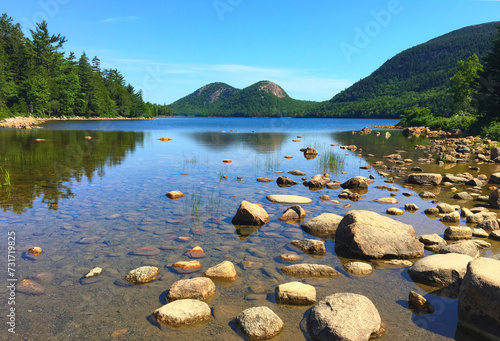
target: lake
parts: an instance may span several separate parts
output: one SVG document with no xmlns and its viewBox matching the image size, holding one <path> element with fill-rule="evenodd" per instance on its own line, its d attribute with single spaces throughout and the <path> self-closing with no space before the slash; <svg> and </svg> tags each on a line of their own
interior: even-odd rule
<svg viewBox="0 0 500 341">
<path fill-rule="evenodd" d="M 326 256 L 313 259 L 289 244 L 293 239 L 312 238 L 297 225 L 281 222 L 278 218 L 288 206 L 269 202 L 265 197 L 270 194 L 290 194 L 310 197 L 314 203 L 303 206 L 307 214 L 306 221 L 325 212 L 343 215 L 351 209 L 370 210 L 384 215 L 389 206 L 372 200 L 391 195 L 387 190 L 374 186 L 393 186 L 400 209 L 406 203 L 415 203 L 421 209 L 415 213 L 406 213 L 393 219 L 413 225 L 417 234 L 436 233 L 442 236 L 446 226 L 436 219 L 429 219 L 422 211 L 435 205 L 418 197 L 418 192 L 403 188 L 406 168 L 392 173 L 390 183 L 371 166 L 398 149 L 405 153 L 404 157 L 416 160 L 424 153 L 413 146 L 431 143 L 424 137 L 405 138 L 398 130 L 390 130 L 391 137 L 385 138 L 386 129 L 380 129 L 381 134 L 352 134 L 366 126 L 394 125 L 398 120 L 255 118 L 195 118 L 175 117 L 141 121 L 57 121 L 45 124 L 42 130 L 0 130 L 0 222 L 3 246 L 7 244 L 7 233 L 14 230 L 16 237 L 15 279 L 29 279 L 42 285 L 44 295 L 28 295 L 18 292 L 16 296 L 16 336 L 3 334 L 2 339 L 74 340 L 78 339 L 177 340 L 195 338 L 206 340 L 237 340 L 243 338 L 235 331 L 233 318 L 247 307 L 267 305 L 286 323 L 280 339 L 305 340 L 305 318 L 310 307 L 291 308 L 278 306 L 274 300 L 274 289 L 279 284 L 297 280 L 315 286 L 318 299 L 334 293 L 347 292 L 363 294 L 373 301 L 387 327 L 385 340 L 467 340 L 457 329 L 457 300 L 411 281 L 404 267 L 390 266 L 381 261 L 371 262 L 375 269 L 370 276 L 359 277 L 348 274 L 342 266 L 351 259 L 337 257 L 332 239 L 326 239 Z M 166 292 L 174 281 L 199 276 L 208 268 L 225 260 L 233 261 L 240 277 L 230 286 L 217 285 L 217 292 L 209 302 L 213 317 L 209 324 L 178 330 L 158 325 L 151 317 L 152 312 L 166 303 Z M 292 170 L 301 170 L 310 176 L 325 173 L 341 183 L 354 176 L 375 176 L 374 183 L 359 201 L 338 200 L 339 190 L 312 191 L 301 184 L 301 177 L 288 174 Z M 300 262 L 330 265 L 341 273 L 339 277 L 299 279 L 282 274 L 279 268 L 291 264 L 280 259 L 279 254 L 296 251 L 302 258 Z M 249 231 L 236 228 L 230 222 L 242 200 L 262 204 L 272 220 L 260 228 Z M 143 286 L 128 285 L 122 278 L 131 270 L 145 264 L 160 267 L 161 274 L 155 281 Z M 199 245 L 205 252 L 200 271 L 182 274 L 171 267 L 174 262 L 191 259 L 185 250 Z M 436 313 L 428 315 L 416 315 L 408 307 L 408 292 L 418 291 L 434 304 Z M 276 183 L 257 183 L 256 177 L 276 178 L 284 174 L 300 184 L 281 189 Z M 311 146 L 318 151 L 318 157 L 308 160 L 299 149 Z M 103 275 L 88 279 L 82 277 L 97 266 L 104 268 Z M 164 195 L 174 189 L 187 195 L 173 201 Z M 35 245 L 43 248 L 43 254 L 35 257 L 26 251 Z M 435 164 L 424 164 L 422 168 L 442 173 L 448 172 Z M 453 204 L 448 191 L 441 190 L 437 199 Z M 481 172 L 487 174 L 498 170 L 495 165 L 480 165 Z M 493 242 L 486 255 L 500 252 L 500 243 Z M 8 288 L 3 284 L 0 292 L 7 308 Z M 149 247 L 152 255 L 137 255 L 137 248 Z M 339 145 L 357 145 L 356 151 L 340 149 Z M 468 165 L 456 165 L 454 171 L 468 171 Z M 321 195 L 329 195 L 332 200 L 320 200 Z M 159 141 L 160 137 L 171 137 L 169 142 Z M 331 164 L 325 156 L 332 157 L 337 161 Z M 410 197 L 402 196 L 404 191 L 413 193 Z M 1 263 L 6 265 L 5 253 Z"/>
</svg>

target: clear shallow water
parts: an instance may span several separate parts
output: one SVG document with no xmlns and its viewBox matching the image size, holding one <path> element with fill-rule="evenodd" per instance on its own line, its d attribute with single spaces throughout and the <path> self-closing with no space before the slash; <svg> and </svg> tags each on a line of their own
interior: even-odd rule
<svg viewBox="0 0 500 341">
<path fill-rule="evenodd" d="M 0 224 L 4 242 L 8 231 L 15 231 L 17 236 L 17 279 L 33 278 L 42 273 L 50 274 L 42 283 L 46 295 L 36 296 L 17 294 L 17 336 L 1 334 L 3 339 L 90 340 L 109 340 L 113 332 L 127 330 L 121 338 L 129 340 L 179 339 L 197 337 L 209 340 L 239 340 L 232 321 L 241 310 L 253 306 L 268 305 L 284 320 L 285 326 L 281 339 L 306 340 L 303 325 L 309 307 L 293 309 L 276 306 L 274 299 L 274 289 L 277 284 L 298 280 L 316 286 L 318 299 L 337 292 L 352 292 L 366 295 L 374 302 L 387 326 L 386 340 L 445 340 L 454 338 L 457 324 L 456 300 L 425 294 L 436 305 L 436 314 L 416 316 L 407 307 L 408 292 L 413 289 L 423 294 L 432 289 L 420 287 L 409 279 L 404 268 L 387 267 L 380 262 L 373 262 L 376 269 L 369 277 L 356 277 L 347 274 L 335 253 L 333 240 L 326 241 L 327 253 L 322 259 L 313 259 L 290 246 L 291 239 L 312 238 L 298 226 L 280 222 L 278 218 L 287 206 L 268 202 L 265 198 L 268 194 L 294 194 L 308 196 L 314 200 L 313 204 L 303 206 L 307 213 L 307 220 L 324 212 L 344 214 L 351 209 L 367 209 L 383 214 L 389 206 L 372 202 L 376 198 L 389 196 L 388 191 L 373 188 L 378 185 L 397 186 L 398 208 L 409 202 L 416 203 L 421 209 L 415 213 L 407 213 L 395 219 L 414 225 L 417 234 L 432 233 L 443 234 L 445 226 L 437 220 L 427 218 L 422 210 L 434 205 L 415 196 L 408 198 L 402 195 L 402 183 L 386 184 L 373 168 L 361 169 L 397 149 L 407 150 L 407 156 L 416 159 L 419 153 L 412 146 L 429 142 L 422 138 L 405 139 L 396 130 L 388 140 L 383 136 L 350 134 L 366 126 L 395 124 L 394 120 L 163 118 L 157 120 L 135 121 L 55 122 L 38 131 L 0 131 L 0 160 L 2 169 L 9 171 L 10 185 L 5 185 L 5 171 L 0 192 Z M 217 286 L 218 293 L 210 302 L 214 318 L 206 325 L 179 331 L 157 325 L 150 318 L 151 312 L 166 303 L 164 294 L 175 280 L 199 276 L 206 269 L 224 260 L 236 263 L 240 278 L 229 287 Z M 308 177 L 327 171 L 333 179 L 343 182 L 353 176 L 374 174 L 377 180 L 358 202 L 340 200 L 340 204 L 319 200 L 326 193 L 336 200 L 339 190 L 311 191 L 300 184 L 289 188 L 280 188 L 274 183 L 257 183 L 256 177 L 277 178 L 276 171 L 289 171 L 296 169 L 306 172 Z M 285 265 L 278 255 L 292 250 L 302 255 L 302 261 L 331 265 L 343 274 L 331 279 L 298 279 L 281 274 L 280 268 Z M 242 200 L 263 204 L 272 221 L 255 231 L 237 231 L 230 222 Z M 120 280 L 127 272 L 141 265 L 155 265 L 161 269 L 161 278 L 145 286 L 125 287 Z M 192 274 L 179 274 L 169 266 L 176 261 L 189 260 L 184 250 L 200 245 L 205 251 L 201 270 Z M 159 254 L 152 256 L 133 256 L 133 250 L 146 246 L 158 248 Z M 90 281 L 81 280 L 84 275 L 96 265 L 104 269 L 104 274 Z M 40 246 L 44 251 L 37 261 L 21 254 L 33 246 Z M 311 146 L 319 151 L 318 158 L 308 161 L 298 149 Z M 332 151 L 343 162 L 325 166 L 320 157 Z M 355 144 L 363 149 L 362 156 L 330 144 Z M 170 201 L 164 193 L 180 189 L 187 197 Z M 91 244 L 78 243 L 83 237 L 95 237 Z M 2 284 L 1 299 L 6 301 L 7 291 Z M 171 137 L 173 141 L 163 142 L 156 139 L 165 136 Z M 191 237 L 188 242 L 177 241 L 178 236 Z M 500 251 L 495 243 L 488 253 Z M 442 191 L 440 199 L 447 199 L 450 194 Z M 225 164 L 221 160 L 230 158 L 233 163 Z M 300 177 L 284 174 L 299 182 Z M 292 142 L 300 136 L 301 142 Z"/>
</svg>

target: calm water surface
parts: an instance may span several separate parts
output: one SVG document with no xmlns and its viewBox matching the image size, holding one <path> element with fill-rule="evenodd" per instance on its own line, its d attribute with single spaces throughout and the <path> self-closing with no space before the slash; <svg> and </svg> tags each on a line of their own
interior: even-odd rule
<svg viewBox="0 0 500 341">
<path fill-rule="evenodd" d="M 437 220 L 426 217 L 422 210 L 435 205 L 416 196 L 406 197 L 401 194 L 405 170 L 392 173 L 395 183 L 390 185 L 372 168 L 360 169 L 397 150 L 406 151 L 405 157 L 416 159 L 422 154 L 414 149 L 414 144 L 429 144 L 426 138 L 405 138 L 397 130 L 387 140 L 384 136 L 351 134 L 366 126 L 395 124 L 393 120 L 318 119 L 168 118 L 145 121 L 53 122 L 41 130 L 26 131 L 0 130 L 0 219 L 2 250 L 7 243 L 7 231 L 16 232 L 16 279 L 35 279 L 44 287 L 45 295 L 35 296 L 16 293 L 16 335 L 0 334 L 0 339 L 17 340 L 161 340 L 178 340 L 196 337 L 205 340 L 242 340 L 234 328 L 233 319 L 242 309 L 266 304 L 286 322 L 281 340 L 307 340 L 304 320 L 310 307 L 294 308 L 278 307 L 274 300 L 274 289 L 278 284 L 298 280 L 316 286 L 318 299 L 337 292 L 351 292 L 366 295 L 375 303 L 387 328 L 385 340 L 447 340 L 455 338 L 457 322 L 457 301 L 431 288 L 421 287 L 409 279 L 405 269 L 372 262 L 376 269 L 371 276 L 358 277 L 347 274 L 341 265 L 349 260 L 336 257 L 333 240 L 326 240 L 327 255 L 315 260 L 289 245 L 292 239 L 314 238 L 293 225 L 277 220 L 287 206 L 267 202 L 268 194 L 292 194 L 310 197 L 315 202 L 303 206 L 309 219 L 325 212 L 342 215 L 352 209 L 366 209 L 384 214 L 389 205 L 372 202 L 377 198 L 390 196 L 387 190 L 373 188 L 380 185 L 396 186 L 400 209 L 408 202 L 416 203 L 421 209 L 415 213 L 406 213 L 396 219 L 413 225 L 417 234 L 436 233 L 443 235 L 445 226 Z M 166 292 L 174 281 L 199 276 L 206 269 L 224 260 L 235 262 L 240 278 L 230 286 L 217 286 L 217 293 L 210 303 L 214 317 L 208 324 L 177 331 L 157 324 L 151 318 L 152 311 L 166 304 Z M 376 176 L 375 182 L 359 201 L 324 202 L 318 198 L 325 194 L 336 200 L 339 190 L 312 191 L 300 184 L 289 188 L 280 188 L 274 183 L 256 183 L 256 177 L 278 178 L 277 171 L 303 170 L 308 177 L 328 171 L 332 179 L 343 182 L 355 175 Z M 286 264 L 278 256 L 291 250 L 302 255 L 302 262 L 327 264 L 341 272 L 341 276 L 330 279 L 298 279 L 281 274 L 280 268 Z M 238 230 L 230 223 L 242 199 L 263 204 L 272 220 L 258 230 Z M 128 271 L 143 265 L 156 265 L 162 270 L 159 279 L 145 286 L 128 286 L 121 279 Z M 190 260 L 184 250 L 199 245 L 205 250 L 201 271 L 188 274 L 178 273 L 170 267 L 175 261 Z M 407 297 L 410 289 L 421 293 L 436 306 L 435 314 L 418 316 L 408 309 Z M 6 281 L 1 281 L 2 325 L 8 312 Z M 135 256 L 134 250 L 141 247 L 155 247 L 158 254 L 151 256 Z M 319 156 L 308 161 L 299 150 L 308 146 L 317 148 Z M 105 269 L 102 275 L 90 280 L 81 278 L 96 265 Z M 164 194 L 178 189 L 187 195 L 182 199 L 170 200 Z M 363 152 L 343 150 L 331 144 L 356 144 Z M 40 246 L 44 252 L 36 258 L 24 252 L 33 246 Z M 450 192 L 441 191 L 438 199 L 454 204 Z M 334 155 L 339 162 L 331 164 L 324 161 L 326 155 Z M 443 174 L 446 170 L 433 165 L 420 165 Z M 500 248 L 497 242 L 485 254 L 498 253 Z M 458 166 L 449 172 L 468 171 L 468 165 Z M 481 170 L 484 174 L 499 170 L 482 165 Z M 2 269 L 6 269 L 6 257 L 1 257 Z M 170 142 L 158 141 L 165 136 L 172 138 Z M 187 242 L 178 241 L 180 236 L 189 237 Z M 78 242 L 89 236 L 91 243 Z M 285 174 L 299 182 L 301 177 Z M 231 159 L 233 163 L 225 164 L 222 159 Z"/>
</svg>

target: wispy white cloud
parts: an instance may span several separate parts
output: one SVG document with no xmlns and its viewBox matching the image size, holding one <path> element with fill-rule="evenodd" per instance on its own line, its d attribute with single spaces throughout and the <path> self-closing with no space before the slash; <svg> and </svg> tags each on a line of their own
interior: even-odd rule
<svg viewBox="0 0 500 341">
<path fill-rule="evenodd" d="M 102 21 L 102 22 L 107 23 L 115 23 L 125 21 L 138 20 L 139 18 L 140 17 L 132 16 L 123 16 L 125 17 L 121 17 L 107 18 L 103 20 Z"/>
</svg>

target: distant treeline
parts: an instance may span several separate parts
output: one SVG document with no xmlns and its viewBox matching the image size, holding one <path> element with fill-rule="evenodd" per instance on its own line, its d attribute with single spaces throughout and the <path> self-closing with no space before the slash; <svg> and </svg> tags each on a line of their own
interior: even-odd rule
<svg viewBox="0 0 500 341">
<path fill-rule="evenodd" d="M 141 90 L 136 90 L 132 85 L 127 84 L 122 74 L 116 69 L 101 69 L 98 56 L 90 60 L 84 51 L 78 60 L 72 51 L 66 57 L 63 47 L 66 37 L 49 33 L 46 22 L 39 23 L 35 30 L 30 30 L 31 37 L 27 37 L 23 34 L 20 24 L 14 24 L 12 19 L 5 14 L 0 17 L 0 117 L 19 115 L 51 116 L 122 117 L 145 117 L 173 115 L 168 105 L 161 105 L 144 102 Z"/>
</svg>

